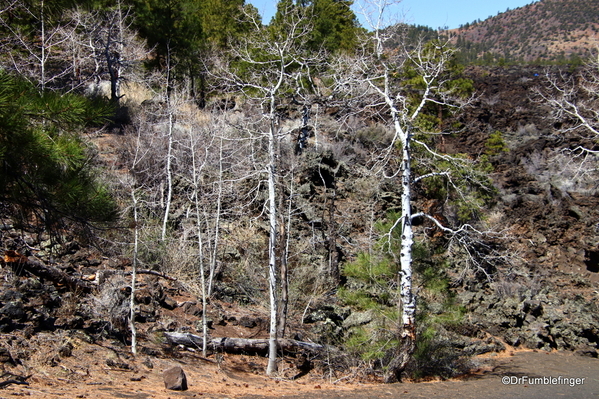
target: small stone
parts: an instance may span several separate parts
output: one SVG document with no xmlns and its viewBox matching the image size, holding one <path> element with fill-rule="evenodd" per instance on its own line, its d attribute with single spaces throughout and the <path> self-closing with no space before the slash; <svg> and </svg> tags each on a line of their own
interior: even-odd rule
<svg viewBox="0 0 599 399">
<path fill-rule="evenodd" d="M 118 359 L 116 360 L 111 358 L 107 358 L 105 362 L 107 366 L 112 367 L 118 369 L 128 370 L 132 369 L 130 365 Z"/>
<path fill-rule="evenodd" d="M 74 348 L 71 342 L 65 342 L 58 350 L 58 354 L 59 354 L 61 358 L 71 357 L 72 356 L 72 352 Z"/>
<path fill-rule="evenodd" d="M 256 321 L 252 318 L 247 316 L 242 316 L 239 321 L 239 325 L 246 328 L 253 328 L 257 325 Z"/>
<path fill-rule="evenodd" d="M 175 366 L 171 368 L 166 370 L 163 372 L 164 378 L 165 388 L 170 390 L 183 391 L 188 389 L 187 384 L 187 379 L 185 374 L 183 370 L 180 366 Z"/>
<path fill-rule="evenodd" d="M 10 363 L 10 364 L 14 365 L 16 364 L 11 354 L 8 349 L 1 347 L 0 348 L 0 363 Z"/>
<path fill-rule="evenodd" d="M 144 366 L 150 369 L 153 369 L 154 366 L 152 362 L 149 358 L 146 358 L 142 363 Z"/>
</svg>

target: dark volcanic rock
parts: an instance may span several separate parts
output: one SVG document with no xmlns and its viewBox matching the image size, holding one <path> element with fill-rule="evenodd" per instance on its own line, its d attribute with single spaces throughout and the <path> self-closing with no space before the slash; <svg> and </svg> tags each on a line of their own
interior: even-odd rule
<svg viewBox="0 0 599 399">
<path fill-rule="evenodd" d="M 181 367 L 176 366 L 169 369 L 165 370 L 163 374 L 164 378 L 165 388 L 171 390 L 183 391 L 188 389 L 187 383 L 187 379 L 185 373 Z"/>
<path fill-rule="evenodd" d="M 5 348 L 1 347 L 0 348 L 0 363 L 8 363 L 14 365 L 16 364 L 9 350 Z"/>
<path fill-rule="evenodd" d="M 0 310 L 0 315 L 9 318 L 13 320 L 24 320 L 27 316 L 23 303 L 19 301 L 12 301 L 5 304 Z"/>
</svg>

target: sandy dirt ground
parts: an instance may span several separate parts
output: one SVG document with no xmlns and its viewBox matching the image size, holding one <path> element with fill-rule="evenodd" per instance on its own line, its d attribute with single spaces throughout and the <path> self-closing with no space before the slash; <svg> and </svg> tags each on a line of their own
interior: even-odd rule
<svg viewBox="0 0 599 399">
<path fill-rule="evenodd" d="M 195 353 L 171 359 L 142 356 L 109 362 L 113 349 L 108 346 L 92 345 L 74 349 L 73 355 L 55 364 L 47 364 L 28 371 L 32 376 L 28 379 L 29 385 L 9 385 L 0 390 L 0 399 L 26 397 L 34 399 L 67 398 L 88 398 L 92 399 L 117 398 L 143 399 L 210 398 L 284 398 L 306 399 L 310 398 L 337 399 L 386 398 L 493 398 L 497 397 L 516 398 L 547 398 L 551 397 L 590 398 L 599 396 L 599 360 L 565 353 L 527 352 L 508 352 L 501 355 L 479 359 L 482 368 L 475 373 L 455 380 L 412 383 L 408 382 L 388 385 L 358 383 L 350 378 L 335 379 L 311 373 L 295 381 L 282 378 L 267 378 L 263 372 L 265 364 L 259 358 L 253 357 L 223 355 L 216 360 L 202 358 Z M 165 390 L 161 371 L 178 364 L 185 370 L 188 380 L 189 390 L 181 392 Z M 543 382 L 543 377 L 558 379 L 552 382 Z"/>
</svg>

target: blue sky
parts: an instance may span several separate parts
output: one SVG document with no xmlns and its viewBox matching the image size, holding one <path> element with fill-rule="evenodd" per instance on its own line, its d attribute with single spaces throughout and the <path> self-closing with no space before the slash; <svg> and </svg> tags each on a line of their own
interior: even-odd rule
<svg viewBox="0 0 599 399">
<path fill-rule="evenodd" d="M 535 2 L 531 0 L 407 0 L 403 0 L 396 8 L 390 11 L 390 17 L 396 16 L 395 20 L 412 24 L 428 26 L 434 29 L 447 26 L 451 29 L 478 19 L 484 20 L 490 16 L 494 16 L 499 12 L 505 12 L 507 8 L 513 9 Z M 268 23 L 276 8 L 277 0 L 246 0 L 246 3 L 252 3 L 258 8 L 263 16 L 263 22 Z M 361 0 L 354 0 L 354 11 L 361 21 L 358 6 Z"/>
</svg>

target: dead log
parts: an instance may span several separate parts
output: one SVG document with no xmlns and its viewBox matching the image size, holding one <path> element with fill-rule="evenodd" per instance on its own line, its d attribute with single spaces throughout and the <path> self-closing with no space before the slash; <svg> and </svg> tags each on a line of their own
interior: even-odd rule
<svg viewBox="0 0 599 399">
<path fill-rule="evenodd" d="M 136 273 L 139 274 L 143 274 L 156 276 L 172 281 L 178 281 L 177 278 L 172 277 L 160 272 L 152 270 L 147 270 L 143 269 L 145 270 L 137 270 Z M 125 275 L 130 275 L 133 273 L 130 271 L 126 272 L 125 271 Z"/>
<path fill-rule="evenodd" d="M 29 385 L 29 384 L 26 380 L 30 378 L 33 375 L 25 376 L 17 375 L 10 373 L 4 373 L 0 378 L 0 379 L 4 379 L 6 380 L 0 382 L 0 389 L 2 389 L 7 386 L 12 384 L 23 385 Z"/>
<path fill-rule="evenodd" d="M 90 293 L 92 289 L 88 283 L 80 279 L 74 278 L 63 271 L 53 267 L 44 264 L 35 257 L 29 257 L 19 254 L 14 251 L 6 251 L 3 261 L 8 265 L 9 265 L 18 273 L 24 270 L 42 279 L 51 281 L 56 284 L 65 286 L 72 291 L 75 291 L 83 293 Z"/>
<path fill-rule="evenodd" d="M 269 346 L 268 339 L 251 339 L 222 337 L 220 338 L 212 338 L 208 340 L 207 344 L 210 349 L 218 352 L 235 353 L 248 353 L 260 355 L 267 355 Z M 287 352 L 305 352 L 318 353 L 326 349 L 325 346 L 313 343 L 288 339 L 278 339 L 278 349 Z M 186 333 L 165 332 L 164 334 L 168 342 L 175 345 L 181 345 L 195 348 L 202 347 L 203 340 L 202 336 Z"/>
</svg>

